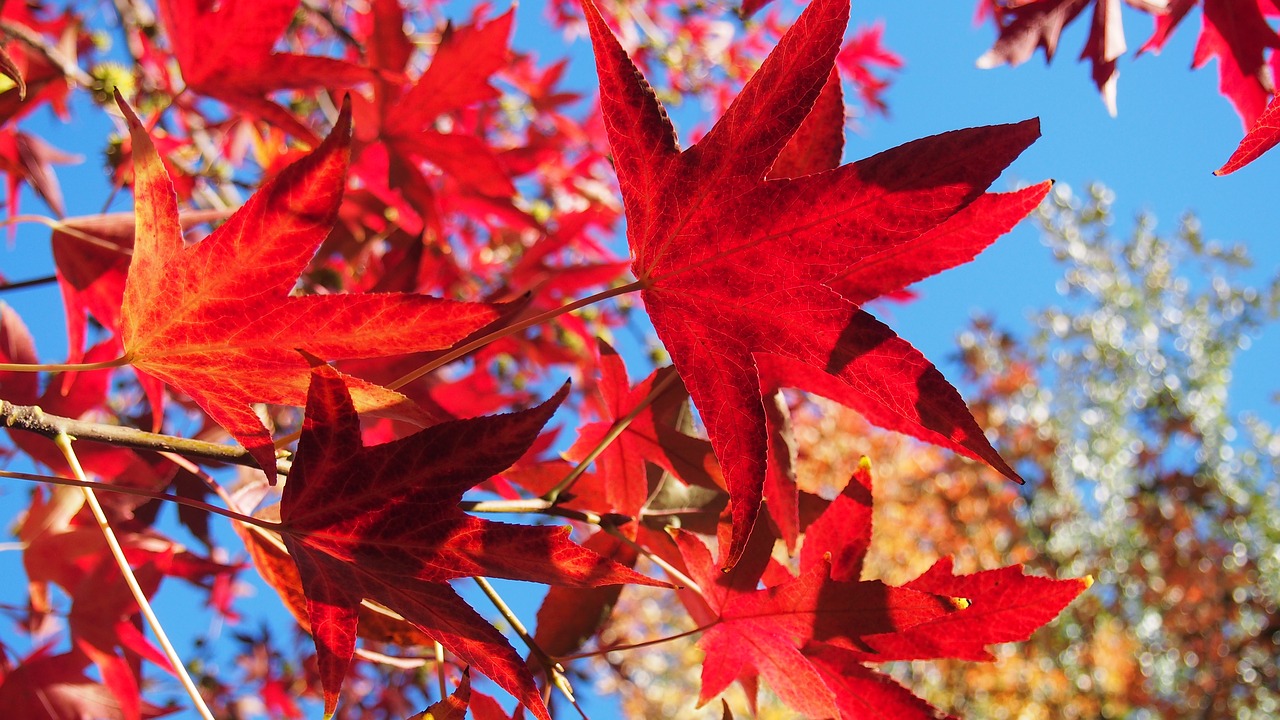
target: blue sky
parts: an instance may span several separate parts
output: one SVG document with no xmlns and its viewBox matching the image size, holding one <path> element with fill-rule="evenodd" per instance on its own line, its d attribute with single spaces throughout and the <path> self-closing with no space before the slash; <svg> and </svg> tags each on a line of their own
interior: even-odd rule
<svg viewBox="0 0 1280 720">
<path fill-rule="evenodd" d="M 1087 28 L 1087 17 L 1065 32 L 1055 64 L 1046 68 L 1040 55 L 1016 69 L 978 70 L 973 63 L 995 39 L 993 27 L 972 27 L 972 1 L 930 2 L 855 1 L 852 26 L 884 20 L 886 45 L 907 61 L 887 96 L 890 118 L 862 117 L 860 133 L 847 136 L 846 160 L 856 159 L 922 136 L 959 128 L 1041 117 L 1043 135 L 996 184 L 1053 179 L 1079 189 L 1097 179 L 1115 190 L 1119 232 L 1128 231 L 1128 219 L 1141 209 L 1155 213 L 1163 230 L 1172 231 L 1184 210 L 1198 213 L 1207 237 L 1247 244 L 1259 266 L 1250 277 L 1259 284 L 1276 273 L 1280 258 L 1275 229 L 1280 227 L 1280 204 L 1272 201 L 1280 154 L 1268 155 L 1237 174 L 1219 179 L 1210 173 L 1228 157 L 1244 131 L 1229 102 L 1217 93 L 1217 65 L 1193 72 L 1189 68 L 1200 18 L 1190 17 L 1160 56 L 1124 57 L 1120 63 L 1117 118 L 1110 118 L 1089 77 L 1088 64 L 1076 62 Z M 955 351 L 954 336 L 976 311 L 994 313 L 1005 325 L 1026 331 L 1026 310 L 1056 302 L 1054 284 L 1061 272 L 1031 226 L 1023 224 L 975 262 L 925 282 L 918 302 L 893 307 L 886 320 L 946 370 L 946 358 Z M 73 126 L 26 122 L 27 129 L 45 136 L 53 145 L 86 155 L 85 164 L 58 170 L 71 216 L 100 212 L 108 190 L 101 176 L 100 141 L 111 125 L 99 113 L 81 104 L 75 109 Z M 1280 351 L 1280 335 L 1273 327 L 1242 355 L 1236 370 L 1232 409 L 1256 411 L 1276 422 L 1278 416 L 1268 397 L 1277 390 L 1272 368 Z M 66 348 L 58 291 L 49 287 L 2 295 L 29 322 L 43 358 L 60 359 Z M 26 227 L 0 253 L 0 271 L 11 281 L 47 274 L 51 268 L 46 229 Z M 527 2 L 518 8 L 515 43 L 549 61 L 566 53 L 565 41 L 546 30 L 541 3 Z M 567 50 L 574 58 L 570 81 L 584 90 L 595 86 L 589 47 L 580 37 Z M 1151 18 L 1124 8 L 1130 48 L 1140 46 L 1150 32 Z M 157 607 L 163 618 L 182 618 L 194 596 L 166 591 Z M 12 518 L 27 490 L 22 485 L 0 484 L 0 518 Z M 17 553 L 0 554 L 0 573 L 13 578 Z M 241 606 L 252 617 L 275 599 L 261 598 Z M 28 192 L 23 197 L 24 212 L 40 211 Z M 203 627 L 177 624 L 178 634 L 199 633 Z M 114 203 L 116 211 L 130 208 L 127 196 Z M 278 629 L 287 623 L 278 612 L 270 616 Z M 532 618 L 532 598 L 521 615 Z"/>
</svg>

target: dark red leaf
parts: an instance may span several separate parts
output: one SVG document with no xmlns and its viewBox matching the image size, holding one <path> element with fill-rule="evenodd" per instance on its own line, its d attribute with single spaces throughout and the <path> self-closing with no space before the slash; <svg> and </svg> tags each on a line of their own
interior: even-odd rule
<svg viewBox="0 0 1280 720">
<path fill-rule="evenodd" d="M 298 567 L 307 599 L 307 611 L 317 646 L 327 712 L 332 712 L 354 648 L 360 600 L 370 597 L 399 614 L 509 692 L 541 718 L 549 718 L 526 667 L 504 638 L 449 587 L 448 580 L 479 575 L 578 587 L 595 587 L 629 582 L 659 584 L 575 544 L 568 540 L 568 529 L 504 524 L 468 516 L 456 506 L 465 491 L 508 467 L 525 452 L 567 392 L 567 386 L 547 403 L 527 411 L 438 424 L 398 441 L 365 448 L 356 411 L 341 375 L 323 364 L 313 370 L 302 437 L 281 505 L 281 534 Z"/>
</svg>

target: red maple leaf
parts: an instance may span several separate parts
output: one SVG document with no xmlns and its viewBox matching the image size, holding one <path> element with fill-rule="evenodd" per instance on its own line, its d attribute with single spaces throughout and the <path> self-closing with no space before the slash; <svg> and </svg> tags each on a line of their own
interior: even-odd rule
<svg viewBox="0 0 1280 720">
<path fill-rule="evenodd" d="M 907 286 L 946 269 L 968 262 L 1030 213 L 1048 193 L 1052 183 L 1046 182 L 1011 193 L 982 195 L 941 224 L 910 241 L 891 247 L 829 278 L 825 284 L 858 305 L 880 298 L 910 296 Z M 786 405 L 779 391 L 782 386 L 793 383 L 874 417 L 878 411 L 844 383 L 836 382 L 820 369 L 798 367 L 769 369 L 777 362 L 773 359 L 761 359 L 761 376 L 770 451 L 764 490 L 768 510 L 789 548 L 794 548 L 799 532 L 799 502 L 792 465 L 793 445 Z M 769 178 L 795 178 L 838 168 L 843 148 L 844 111 L 838 75 L 832 72 L 809 113 L 769 169 Z M 892 416 L 877 421 L 885 427 L 895 427 Z M 895 428 L 928 439 L 915 428 Z"/>
<path fill-rule="evenodd" d="M 1193 56 L 1192 68 L 1201 68 L 1214 58 L 1218 59 L 1219 91 L 1230 100 L 1247 128 L 1255 123 L 1262 113 L 1274 88 L 1265 61 L 1265 54 L 1269 48 L 1280 48 L 1280 38 L 1265 19 L 1275 11 L 1270 0 L 1203 0 L 1202 27 Z M 1175 0 L 1169 4 L 1168 13 L 1156 17 L 1156 30 L 1138 52 L 1154 51 L 1158 53 L 1189 12 L 1201 0 Z"/>
<path fill-rule="evenodd" d="M 399 292 L 291 297 L 296 279 L 333 225 L 344 187 L 351 111 L 345 106 L 331 135 L 316 150 L 269 181 L 221 226 L 202 241 L 188 248 L 184 242 L 172 184 L 148 136 L 130 109 L 119 101 L 130 125 L 135 155 L 136 241 L 124 292 L 120 333 L 128 360 L 140 372 L 160 421 L 160 380 L 189 394 L 211 417 L 245 445 L 270 478 L 275 478 L 272 438 L 250 405 L 261 402 L 302 405 L 310 372 L 297 348 L 327 359 L 353 359 L 403 354 L 445 348 L 498 316 L 494 307 Z M 398 393 L 354 378 L 347 378 L 359 408 L 421 421 L 423 412 Z"/>
<path fill-rule="evenodd" d="M 52 146 L 35 136 L 17 130 L 5 129 L 0 131 L 0 170 L 7 174 L 8 208 L 11 216 L 19 213 L 19 190 L 24 181 L 44 202 L 60 218 L 65 212 L 61 190 L 52 165 L 76 163 L 83 159 L 78 156 L 66 153 Z"/>
<path fill-rule="evenodd" d="M 1037 48 L 1043 48 L 1047 62 L 1052 60 L 1063 29 L 1077 18 L 1090 4 L 1094 5 L 1091 29 L 1080 58 L 1092 60 L 1094 80 L 1110 113 L 1116 115 L 1116 61 L 1127 49 L 1122 26 L 1120 0 L 1031 0 L 1020 2 L 993 3 L 987 9 L 993 12 L 999 33 L 996 42 L 977 62 L 978 67 L 988 69 L 1001 64 L 1017 65 L 1029 59 Z M 1145 4 L 1129 0 L 1131 4 Z"/>
<path fill-rule="evenodd" d="M 196 92 L 219 99 L 236 109 L 268 122 L 303 139 L 314 140 L 316 135 L 289 111 L 267 98 L 268 93 L 282 89 L 343 88 L 372 80 L 374 75 L 370 70 L 333 58 L 271 51 L 299 9 L 300 0 L 224 0 L 216 4 L 199 0 L 161 0 L 159 7 L 173 50 L 187 87 Z"/>
<path fill-rule="evenodd" d="M 986 644 L 1020 641 L 1053 618 L 1089 585 L 1090 580 L 1058 580 L 1025 576 L 1020 566 L 958 577 L 952 576 L 950 559 L 941 561 L 923 576 L 901 587 L 859 579 L 871 536 L 871 474 L 864 463 L 843 491 L 808 528 L 800 557 L 798 577 L 773 568 L 763 573 L 774 541 L 766 523 L 758 523 L 742 561 L 731 574 L 718 571 L 706 546 L 691 533 L 679 531 L 675 539 L 690 575 L 701 587 L 700 599 L 681 593 L 693 616 L 708 626 L 698 644 L 705 652 L 700 703 L 705 703 L 738 679 L 753 698 L 757 679 L 762 676 L 783 702 L 806 717 L 865 718 L 870 698 L 886 703 L 880 710 L 890 717 L 933 717 L 936 711 L 891 680 L 860 664 L 905 659 L 958 658 L 972 660 L 992 660 Z M 768 587 L 756 587 L 762 573 Z M 902 714 L 885 712 L 894 707 Z"/>
<path fill-rule="evenodd" d="M 848 16 L 848 0 L 818 0 L 809 6 L 705 139 L 681 153 L 672 127 L 656 98 L 591 2 L 584 3 L 596 55 L 602 106 L 626 210 L 633 265 L 652 319 L 700 413 L 730 489 L 734 539 L 722 561 L 735 562 L 758 515 L 768 448 L 758 366 L 762 358 L 779 358 L 780 383 L 806 389 L 805 378 L 814 373 L 842 386 L 873 421 L 984 460 L 1012 478 L 1018 477 L 990 446 L 957 393 L 919 352 L 827 285 L 827 281 L 892 248 L 926 234 L 973 201 L 1038 134 L 1037 121 L 958 131 L 920 140 L 851 165 L 796 179 L 765 180 L 766 174 L 813 105 L 834 64 Z"/>
<path fill-rule="evenodd" d="M 563 455 L 570 460 L 581 462 L 595 449 L 623 418 L 630 418 L 626 427 L 595 460 L 598 480 L 603 486 L 607 504 L 611 511 L 637 519 L 652 491 L 647 476 L 646 463 L 653 463 L 686 482 L 713 469 L 706 467 L 708 458 L 704 442 L 684 435 L 655 421 L 655 405 L 660 399 L 667 405 L 673 399 L 679 404 L 684 402 L 685 392 L 678 382 L 672 384 L 668 376 L 675 370 L 671 367 L 661 368 L 632 388 L 622 357 L 607 343 L 600 341 L 599 353 L 601 372 L 599 387 L 603 402 L 601 421 L 582 425 L 576 442 Z"/>
<path fill-rule="evenodd" d="M 541 718 L 550 719 L 527 668 L 504 638 L 449 587 L 448 580 L 479 575 L 577 587 L 635 583 L 661 585 L 568 540 L 568 529 L 489 522 L 466 514 L 456 505 L 465 491 L 508 467 L 527 450 L 567 392 L 567 386 L 547 403 L 523 412 L 440 423 L 404 439 L 370 447 L 363 446 L 357 414 L 341 376 L 327 365 L 314 368 L 299 451 L 281 501 L 281 533 L 298 567 L 307 599 L 307 611 L 316 641 L 327 712 L 332 713 L 354 649 L 360 600 L 371 598 L 393 610 L 516 697 Z"/>
<path fill-rule="evenodd" d="M 55 718 L 59 720 L 90 717 L 105 720 L 131 720 L 138 717 L 157 718 L 173 712 L 173 708 L 159 708 L 143 701 L 137 704 L 134 715 L 130 715 L 105 685 L 90 679 L 83 672 L 90 662 L 83 654 L 74 650 L 64 654 L 50 655 L 50 645 L 44 645 L 23 658 L 20 664 L 0 677 L 0 711 L 8 718 Z"/>
<path fill-rule="evenodd" d="M 483 138 L 459 128 L 445 133 L 434 126 L 438 117 L 499 96 L 499 91 L 489 82 L 492 75 L 504 67 L 509 57 L 508 42 L 514 18 L 513 10 L 484 23 L 478 22 L 459 27 L 447 26 L 431 60 L 419 78 L 406 88 L 400 81 L 411 60 L 412 43 L 404 34 L 404 12 L 397 0 L 379 0 L 371 5 L 371 41 L 385 48 L 373 58 L 386 77 L 376 82 L 373 100 L 355 99 L 356 114 L 360 121 L 356 138 L 354 171 L 377 187 L 385 184 L 400 191 L 416 212 L 426 212 L 428 222 L 438 223 L 437 195 L 419 166 L 427 161 L 467 189 L 477 194 L 506 198 L 516 192 L 506 170 Z"/>
</svg>

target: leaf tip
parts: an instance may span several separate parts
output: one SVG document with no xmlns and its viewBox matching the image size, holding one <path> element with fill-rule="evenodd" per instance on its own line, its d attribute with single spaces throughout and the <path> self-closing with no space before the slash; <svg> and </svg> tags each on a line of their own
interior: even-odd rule
<svg viewBox="0 0 1280 720">
<path fill-rule="evenodd" d="M 138 117 L 120 91 L 119 88 L 113 88 L 113 93 L 114 99 L 126 122 L 132 136 L 136 137 L 139 132 L 145 132 Z"/>
<path fill-rule="evenodd" d="M 1090 589 L 1094 583 L 1094 577 L 1090 574 L 1080 579 L 1080 581 L 1083 586 L 1084 590 Z"/>
<path fill-rule="evenodd" d="M 352 116 L 353 114 L 351 97 L 349 93 L 344 93 L 342 102 L 338 117 L 332 130 L 331 135 L 339 134 L 347 142 L 352 134 Z"/>
<path fill-rule="evenodd" d="M 320 358 L 301 348 L 294 348 L 295 351 L 302 355 L 305 360 L 307 360 L 308 364 L 313 370 L 318 369 L 323 366 L 327 366 L 326 362 Z"/>
<path fill-rule="evenodd" d="M 1042 135 L 1041 124 L 1041 120 L 1039 116 L 1035 116 L 1024 121 L 1020 124 L 1025 126 L 1034 133 L 1034 138 L 1038 139 Z"/>
</svg>

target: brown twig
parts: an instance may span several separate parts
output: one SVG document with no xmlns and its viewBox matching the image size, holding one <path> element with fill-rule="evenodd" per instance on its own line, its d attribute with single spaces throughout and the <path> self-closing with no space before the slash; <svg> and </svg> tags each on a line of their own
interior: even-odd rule
<svg viewBox="0 0 1280 720">
<path fill-rule="evenodd" d="M 18 39 L 38 52 L 61 71 L 63 75 L 84 88 L 92 89 L 95 82 L 74 60 L 67 57 L 41 34 L 19 23 L 8 20 L 0 20 L 0 31 L 12 38 Z"/>
<path fill-rule="evenodd" d="M 38 434 L 53 440 L 64 433 L 80 440 L 150 451 L 175 453 L 187 457 L 257 468 L 257 463 L 243 446 L 236 444 L 223 444 L 146 432 L 135 428 L 84 421 L 48 414 L 37 406 L 22 406 L 0 399 L 0 419 L 8 428 Z M 275 466 L 279 474 L 287 475 L 291 469 L 291 461 L 279 458 Z"/>
<path fill-rule="evenodd" d="M 42 277 L 19 281 L 0 284 L 0 292 L 18 290 L 51 284 L 57 281 L 57 275 L 51 275 Z"/>
</svg>

